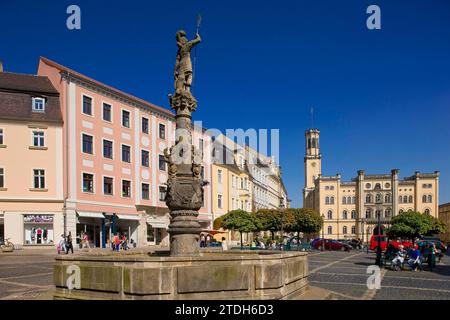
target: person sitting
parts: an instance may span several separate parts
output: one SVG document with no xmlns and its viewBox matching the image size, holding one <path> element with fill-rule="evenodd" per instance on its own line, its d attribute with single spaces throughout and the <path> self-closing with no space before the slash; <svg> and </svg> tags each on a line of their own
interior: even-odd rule
<svg viewBox="0 0 450 320">
<path fill-rule="evenodd" d="M 413 272 L 418 270 L 422 271 L 422 266 L 420 249 L 414 248 L 410 251 L 409 259 L 408 260 L 408 264 Z"/>
<path fill-rule="evenodd" d="M 394 271 L 401 270 L 403 265 L 406 253 L 406 252 L 404 249 L 403 245 L 399 245 L 398 248 L 399 249 L 395 257 L 392 261 L 392 266 Z"/>
</svg>

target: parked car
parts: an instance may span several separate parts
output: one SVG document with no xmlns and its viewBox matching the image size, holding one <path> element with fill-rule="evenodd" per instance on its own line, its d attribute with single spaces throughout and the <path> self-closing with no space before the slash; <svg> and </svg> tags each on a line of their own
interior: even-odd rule
<svg viewBox="0 0 450 320">
<path fill-rule="evenodd" d="M 436 255 L 439 261 L 443 258 L 447 250 L 447 246 L 445 246 L 445 244 L 439 240 L 419 240 L 416 246 L 417 247 L 420 249 L 426 246 L 427 244 L 431 246 L 433 244 L 435 244 L 436 250 Z M 428 257 L 425 257 L 425 261 L 427 258 Z"/>
<path fill-rule="evenodd" d="M 405 249 L 411 247 L 413 245 L 411 241 L 403 240 L 396 240 L 390 239 L 385 235 L 379 235 L 381 236 L 376 235 L 372 235 L 371 237 L 370 244 L 370 250 L 375 250 L 378 246 L 378 237 L 380 237 L 380 244 L 382 251 L 386 250 L 388 243 L 393 245 L 397 249 L 399 245 L 403 245 Z"/>
<path fill-rule="evenodd" d="M 316 241 L 315 240 L 313 247 L 316 249 L 321 249 L 323 241 L 325 241 L 325 249 L 328 250 L 334 250 L 349 251 L 353 249 L 351 245 L 340 242 L 336 240 L 326 239 L 320 239 Z"/>
</svg>

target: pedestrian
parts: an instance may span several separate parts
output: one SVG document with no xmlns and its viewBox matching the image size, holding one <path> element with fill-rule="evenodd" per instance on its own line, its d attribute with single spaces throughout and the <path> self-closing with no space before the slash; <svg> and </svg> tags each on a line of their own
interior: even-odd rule
<svg viewBox="0 0 450 320">
<path fill-rule="evenodd" d="M 120 251 L 120 247 L 121 241 L 119 237 L 119 233 L 116 233 L 115 238 L 114 236 L 114 241 L 115 251 L 119 252 Z"/>
<path fill-rule="evenodd" d="M 125 232 L 122 236 L 121 242 L 122 244 L 122 249 L 126 251 L 127 249 L 128 251 L 127 237 Z"/>
<path fill-rule="evenodd" d="M 84 233 L 83 236 L 83 244 L 82 248 L 88 247 L 86 248 L 91 249 L 89 242 L 88 234 L 86 233 Z"/>
<path fill-rule="evenodd" d="M 208 234 L 206 237 L 206 244 L 205 246 L 206 248 L 211 241 L 211 236 Z"/>
<path fill-rule="evenodd" d="M 62 253 L 60 252 L 65 252 L 66 250 L 66 240 L 64 234 L 63 235 L 62 233 L 61 238 L 59 242 L 57 250 L 58 250 L 58 254 Z"/>
<path fill-rule="evenodd" d="M 69 233 L 67 237 L 66 246 L 66 254 L 70 253 L 69 252 L 69 249 L 72 253 L 72 254 L 74 253 L 73 250 L 72 238 L 71 231 L 69 231 Z"/>
<path fill-rule="evenodd" d="M 200 247 L 203 248 L 205 247 L 205 244 L 206 238 L 204 234 L 201 235 Z"/>
<path fill-rule="evenodd" d="M 428 260 L 428 264 L 431 272 L 432 272 L 436 265 L 436 247 L 434 243 L 429 247 Z"/>
<path fill-rule="evenodd" d="M 222 247 L 223 251 L 227 251 L 228 249 L 228 247 L 225 237 L 222 237 Z"/>
</svg>

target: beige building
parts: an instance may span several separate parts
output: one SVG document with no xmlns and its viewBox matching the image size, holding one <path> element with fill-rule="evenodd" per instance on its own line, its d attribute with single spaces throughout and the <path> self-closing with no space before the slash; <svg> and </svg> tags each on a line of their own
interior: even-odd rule
<svg viewBox="0 0 450 320">
<path fill-rule="evenodd" d="M 441 235 L 441 240 L 445 242 L 446 243 L 450 243 L 450 203 L 446 203 L 439 206 L 439 219 L 445 223 L 447 227 L 447 229 L 445 233 Z"/>
<path fill-rule="evenodd" d="M 320 131 L 316 129 L 310 129 L 305 132 L 306 152 L 304 160 L 305 178 L 303 193 L 303 201 L 304 207 L 316 209 L 324 217 L 324 228 L 323 233 L 325 237 L 333 239 L 360 238 L 365 241 L 369 240 L 371 235 L 377 233 L 378 215 L 382 225 L 382 229 L 389 225 L 391 219 L 394 215 L 411 210 L 438 217 L 439 172 L 429 173 L 416 172 L 414 175 L 401 179 L 397 168 L 386 174 L 366 174 L 363 170 L 359 170 L 354 178 L 349 181 L 343 181 L 340 174 L 333 176 L 322 176 L 322 158 L 319 141 Z"/>
<path fill-rule="evenodd" d="M 60 111 L 59 94 L 53 86 L 47 77 L 0 72 L 0 239 L 8 239 L 19 247 L 41 247 L 52 246 L 60 240 L 60 235 L 64 232 L 63 211 L 63 181 L 62 116 Z"/>
</svg>

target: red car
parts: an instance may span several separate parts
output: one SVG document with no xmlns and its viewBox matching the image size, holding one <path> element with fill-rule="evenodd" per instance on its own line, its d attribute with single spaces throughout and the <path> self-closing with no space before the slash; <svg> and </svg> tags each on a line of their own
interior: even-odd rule
<svg viewBox="0 0 450 320">
<path fill-rule="evenodd" d="M 334 250 L 349 251 L 353 249 L 353 247 L 347 244 L 342 243 L 338 241 L 329 239 L 325 239 L 325 250 Z M 313 243 L 313 247 L 320 250 L 322 247 L 323 239 L 319 239 L 321 240 L 318 240 Z"/>
<path fill-rule="evenodd" d="M 402 241 L 391 240 L 390 241 L 387 236 L 383 235 L 377 236 L 379 235 L 373 235 L 371 236 L 370 245 L 370 250 L 375 250 L 378 246 L 378 237 L 380 237 L 381 243 L 380 241 L 381 249 L 384 251 L 387 247 L 388 241 L 389 240 L 389 243 L 390 244 L 392 244 L 397 249 L 399 245 L 403 245 L 405 249 L 406 248 L 411 247 L 413 242 L 404 240 Z"/>
</svg>

